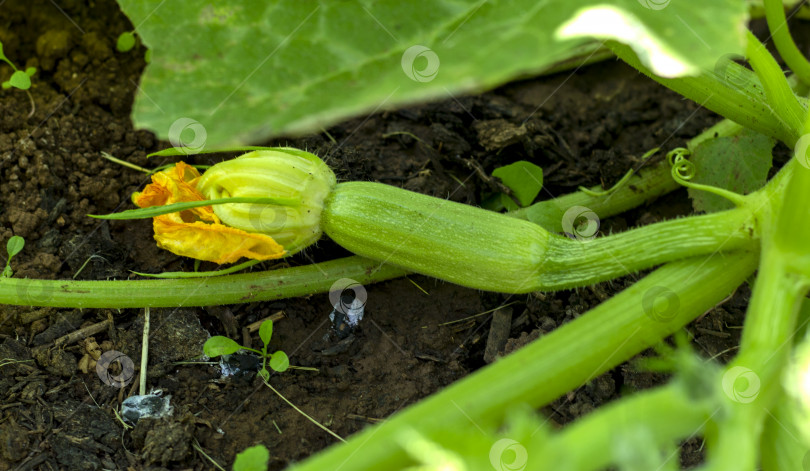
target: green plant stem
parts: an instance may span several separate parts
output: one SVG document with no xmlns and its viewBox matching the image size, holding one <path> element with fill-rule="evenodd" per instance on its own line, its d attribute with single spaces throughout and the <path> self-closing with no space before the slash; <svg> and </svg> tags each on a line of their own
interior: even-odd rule
<svg viewBox="0 0 810 471">
<path fill-rule="evenodd" d="M 594 196 L 582 191 L 578 191 L 548 200 L 542 201 L 527 207 L 506 214 L 536 223 L 553 232 L 563 232 L 562 222 L 565 212 L 570 208 L 577 206 L 586 207 L 603 218 L 610 217 L 651 201 L 680 187 L 671 176 L 670 167 L 665 159 L 641 169 L 624 184 L 606 196 Z M 732 136 L 740 132 L 743 127 L 729 120 L 722 120 L 688 142 L 687 148 L 693 150 L 708 139 Z M 594 186 L 591 191 L 598 192 L 603 189 Z"/>
<path fill-rule="evenodd" d="M 777 402 L 766 417 L 760 443 L 761 453 L 761 464 L 763 471 L 804 470 L 804 459 L 809 451 L 807 445 L 801 441 L 802 433 L 800 429 L 800 423 L 806 416 L 803 411 L 799 409 L 792 398 L 786 397 Z"/>
<path fill-rule="evenodd" d="M 753 402 L 730 401 L 723 417 L 717 424 L 717 432 L 710 441 L 707 470 L 753 470 L 757 464 L 757 446 L 763 438 L 761 434 L 767 417 L 782 391 L 780 384 L 781 375 L 790 357 L 796 323 L 806 293 L 810 284 L 810 274 L 805 266 L 796 266 L 796 260 L 805 260 L 810 252 L 806 243 L 810 228 L 806 221 L 806 211 L 800 210 L 806 203 L 810 188 L 805 169 L 791 162 L 793 172 L 784 174 L 790 179 L 784 188 L 784 176 L 774 184 L 785 191 L 772 195 L 773 188 L 767 186 L 761 194 L 784 200 L 778 209 L 766 209 L 763 213 L 762 257 L 758 275 L 751 297 L 740 344 L 740 353 L 728 367 L 728 373 L 740 367 L 750 370 L 759 380 L 761 387 Z M 780 233 L 785 230 L 793 231 L 787 236 Z"/>
<path fill-rule="evenodd" d="M 796 136 L 800 135 L 803 127 L 806 110 L 799 101 L 790 86 L 784 74 L 776 61 L 761 42 L 749 31 L 747 35 L 748 41 L 746 52 L 752 68 L 760 80 L 766 93 L 768 103 L 774 115 L 780 119 Z M 796 142 L 782 141 L 791 146 Z"/>
<path fill-rule="evenodd" d="M 720 254 L 675 262 L 662 267 L 627 289 L 576 319 L 518 351 L 446 388 L 435 395 L 395 415 L 383 424 L 366 429 L 352 437 L 347 444 L 328 449 L 294 468 L 299 471 L 334 469 L 336 464 L 342 464 L 344 469 L 399 469 L 407 459 L 405 453 L 396 444 L 396 431 L 405 428 L 414 428 L 432 440 L 451 447 L 442 431 L 469 427 L 471 421 L 481 428 L 499 427 L 503 411 L 507 406 L 524 403 L 536 408 L 587 382 L 637 353 L 655 344 L 719 302 L 753 271 L 757 257 L 753 252 L 725 255 Z M 645 311 L 644 296 L 654 296 L 663 290 L 679 299 L 680 308 L 673 312 L 671 318 L 663 319 Z"/>
<path fill-rule="evenodd" d="M 204 306 L 252 302 L 287 298 L 329 291 L 332 284 L 340 278 L 350 278 L 362 284 L 375 282 L 403 276 L 407 273 L 401 269 L 354 256 L 332 261 L 292 268 L 198 279 L 99 281 L 47 280 L 8 278 L 0 280 L 0 304 L 61 307 L 102 308 Z"/>
<path fill-rule="evenodd" d="M 785 260 L 779 254 L 766 246 L 746 317 L 740 345 L 740 353 L 728 367 L 727 371 L 739 366 L 751 371 L 758 377 L 761 386 L 753 402 L 737 402 L 729 398 L 728 405 L 717 425 L 717 433 L 708 438 L 709 446 L 708 463 L 704 469 L 714 471 L 735 471 L 755 469 L 757 462 L 757 452 L 766 415 L 776 400 L 781 389 L 779 385 L 780 375 L 789 357 L 795 323 L 807 285 L 806 281 L 787 271 Z"/>
<path fill-rule="evenodd" d="M 770 33 L 777 50 L 785 62 L 804 85 L 810 85 L 810 63 L 799 50 L 794 41 L 788 28 L 784 5 L 781 0 L 764 0 L 765 15 Z"/>
<path fill-rule="evenodd" d="M 807 342 L 806 332 L 807 316 L 810 305 L 804 296 L 810 284 L 810 249 L 807 245 L 810 235 L 806 206 L 810 191 L 810 171 L 797 163 L 796 156 L 787 166 L 792 172 L 788 174 L 789 180 L 781 193 L 782 203 L 771 232 L 766 234 L 766 250 L 774 254 L 768 269 L 780 274 L 773 283 L 778 285 L 770 290 L 764 288 L 754 294 L 765 293 L 760 297 L 776 300 L 778 310 L 767 313 L 779 320 L 765 326 L 769 328 L 780 327 L 790 335 L 804 336 L 802 342 Z M 791 381 L 787 378 L 776 377 L 777 384 L 767 386 L 775 390 L 772 395 L 780 394 L 781 398 L 769 409 L 766 403 L 760 406 L 767 409 L 760 441 L 762 451 L 761 464 L 764 471 L 779 471 L 785 469 L 801 469 L 805 465 L 805 458 L 808 454 L 807 442 L 803 444 L 802 421 L 807 419 L 807 411 L 803 410 L 796 397 L 783 391 L 778 381 Z M 773 344 L 782 341 L 770 356 L 787 361 L 786 352 L 793 342 L 771 333 Z M 758 349 L 762 354 L 767 347 L 758 336 L 750 335 L 745 344 L 746 348 Z M 769 299 L 757 302 L 760 309 L 765 309 Z M 765 324 L 764 314 L 760 314 L 755 320 Z M 792 327 L 802 321 L 797 330 Z M 805 132 L 810 124 L 809 119 L 805 126 Z M 778 290 L 787 291 L 787 296 Z M 741 349 L 741 355 L 748 352 Z M 801 381 L 794 377 L 792 381 Z M 795 292 L 796 300 L 792 299 Z"/>
<path fill-rule="evenodd" d="M 695 77 L 682 77 L 675 79 L 662 78 L 654 74 L 650 70 L 643 66 L 630 47 L 609 40 L 607 44 L 619 58 L 657 82 L 709 109 L 748 128 L 775 138 L 792 147 L 796 142 L 800 135 L 795 127 L 790 126 L 781 120 L 774 120 L 774 110 L 763 100 L 758 99 L 752 95 L 730 86 L 708 72 Z"/>
<path fill-rule="evenodd" d="M 642 433 L 649 449 L 635 449 L 638 455 L 655 455 L 661 450 L 682 438 L 697 435 L 717 408 L 711 400 L 697 401 L 692 397 L 693 391 L 689 391 L 680 380 L 663 386 L 634 394 L 600 408 L 563 429 L 559 434 L 554 435 L 546 442 L 541 450 L 540 466 L 534 469 L 551 470 L 601 470 L 616 465 L 616 452 L 620 442 Z"/>
<path fill-rule="evenodd" d="M 762 433 L 769 427 L 768 423 L 779 418 L 770 410 L 789 406 L 790 398 L 782 397 L 781 377 L 790 357 L 796 323 L 810 282 L 810 276 L 801 261 L 806 259 L 810 250 L 806 244 L 810 227 L 806 225 L 806 201 L 810 188 L 802 172 L 807 171 L 793 160 L 758 194 L 776 203 L 764 207 L 761 216 L 763 228 L 763 256 L 747 313 L 739 354 L 726 370 L 731 374 L 733 368 L 741 367 L 751 371 L 759 379 L 760 389 L 752 402 L 730 401 L 713 434 L 706 437 L 709 444 L 708 464 L 703 469 L 712 471 L 753 470 L 757 464 L 757 445 L 764 444 L 763 459 L 770 465 L 765 469 L 799 469 L 792 466 L 782 467 L 786 462 L 796 462 L 799 452 L 785 443 L 773 443 L 775 437 Z"/>
<path fill-rule="evenodd" d="M 786 262 L 790 271 L 800 274 L 806 279 L 810 279 L 810 249 L 807 244 L 810 239 L 810 217 L 808 217 L 807 204 L 810 199 L 810 169 L 806 167 L 810 161 L 810 155 L 795 155 L 774 179 L 780 176 L 779 193 L 774 195 L 772 190 L 767 196 L 772 200 L 776 200 L 782 204 L 772 210 L 775 215 L 772 234 L 768 234 L 768 239 L 772 235 L 774 248 L 781 255 L 780 259 Z M 810 136 L 810 113 L 806 113 L 806 118 L 802 127 L 804 136 Z M 808 152 L 808 149 L 797 146 L 796 152 Z M 784 184 L 786 178 L 790 179 Z"/>
<path fill-rule="evenodd" d="M 614 278 L 669 261 L 720 251 L 727 251 L 743 249 L 756 250 L 755 234 L 757 234 L 753 213 L 746 206 L 722 212 L 676 219 L 641 227 L 605 237 L 582 241 L 559 237 L 550 238 L 548 255 L 542 267 L 539 283 L 544 289 L 555 290 L 588 285 Z"/>
<path fill-rule="evenodd" d="M 774 228 L 774 243 L 785 256 L 789 270 L 810 277 L 810 251 L 807 244 L 810 239 L 810 216 L 807 209 L 807 204 L 810 199 L 810 170 L 796 163 L 794 158 L 792 174 L 783 193 L 782 206 Z"/>
</svg>

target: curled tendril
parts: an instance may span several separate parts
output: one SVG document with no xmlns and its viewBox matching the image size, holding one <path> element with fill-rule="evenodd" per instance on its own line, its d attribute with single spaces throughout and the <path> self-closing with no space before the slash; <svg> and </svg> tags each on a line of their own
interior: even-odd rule
<svg viewBox="0 0 810 471">
<path fill-rule="evenodd" d="M 734 192 L 713 186 L 689 182 L 695 177 L 696 171 L 695 164 L 687 159 L 692 153 L 689 149 L 683 148 L 676 148 L 667 153 L 666 157 L 668 162 L 671 167 L 671 174 L 673 178 L 677 183 L 690 189 L 706 191 L 720 196 L 729 200 L 737 206 L 741 206 L 745 201 L 744 196 Z"/>
<path fill-rule="evenodd" d="M 686 158 L 692 154 L 690 150 L 683 148 L 677 148 L 667 153 L 667 160 L 671 168 L 671 172 L 672 176 L 679 184 L 683 185 L 695 176 L 695 165 Z"/>
</svg>

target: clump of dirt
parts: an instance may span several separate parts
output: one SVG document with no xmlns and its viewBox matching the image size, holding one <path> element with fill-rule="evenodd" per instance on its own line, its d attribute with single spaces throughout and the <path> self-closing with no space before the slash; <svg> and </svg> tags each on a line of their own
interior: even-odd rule
<svg viewBox="0 0 810 471">
<path fill-rule="evenodd" d="M 139 310 L 80 310 L 0 306 L 0 392 L 0 470 L 48 468 L 93 469 L 211 467 L 208 457 L 227 468 L 237 452 L 259 442 L 272 451 L 271 469 L 280 469 L 336 442 L 302 417 L 252 375 L 222 378 L 216 365 L 194 364 L 208 335 L 227 335 L 250 347 L 259 344 L 256 333 L 245 330 L 247 325 L 281 312 L 270 349 L 287 351 L 293 364 L 317 370 L 294 370 L 271 376 L 270 383 L 289 400 L 341 436 L 349 436 L 482 367 L 490 316 L 472 316 L 514 302 L 507 353 L 584 313 L 638 279 L 637 275 L 586 289 L 520 297 L 478 292 L 417 275 L 369 286 L 365 320 L 347 341 L 329 335 L 331 303 L 325 294 L 281 301 L 206 308 L 153 310 L 147 385 L 171 396 L 175 414 L 163 419 L 143 419 L 133 429 L 115 414 L 124 398 L 137 393 L 143 312 Z M 156 248 L 150 221 L 100 222 L 86 215 L 127 209 L 129 195 L 143 186 L 148 177 L 102 158 L 102 151 L 141 166 L 158 166 L 144 155 L 163 146 L 150 132 L 133 130 L 128 115 L 143 65 L 143 47 L 121 55 L 113 49 L 118 34 L 133 29 L 112 0 L 64 3 L 5 1 L 0 33 L 6 55 L 20 65 L 39 67 L 31 90 L 37 110 L 30 119 L 28 96 L 15 90 L 0 92 L 0 241 L 17 234 L 26 238 L 26 249 L 14 259 L 15 276 L 35 278 L 128 279 L 132 270 L 143 272 L 191 270 L 194 263 Z M 717 118 L 616 62 L 606 62 L 574 72 L 512 84 L 488 93 L 379 114 L 334 126 L 325 134 L 267 142 L 307 148 L 324 157 L 342 180 L 375 180 L 469 204 L 480 204 L 483 195 L 501 188 L 489 175 L 496 167 L 527 158 L 544 168 L 546 198 L 572 191 L 579 185 L 613 185 L 651 147 L 677 147 L 713 123 Z M 664 379 L 625 364 L 558 400 L 543 410 L 562 425 L 629 390 L 643 389 Z M 736 342 L 748 292 L 744 289 L 689 328 L 707 357 L 728 351 Z M 654 204 L 602 222 L 606 232 L 688 213 L 691 206 L 681 190 Z M 92 367 L 105 352 L 118 352 L 134 361 L 136 369 L 118 383 L 105 382 Z M 294 266 L 346 256 L 346 251 L 327 239 L 285 262 Z M 691 442 L 683 463 L 699 461 L 700 449 Z M 94 332 L 68 342 L 62 339 L 80 329 Z M 194 158 L 200 164 L 223 158 L 215 155 Z M 6 79 L 11 69 L 0 65 L 0 79 Z"/>
</svg>

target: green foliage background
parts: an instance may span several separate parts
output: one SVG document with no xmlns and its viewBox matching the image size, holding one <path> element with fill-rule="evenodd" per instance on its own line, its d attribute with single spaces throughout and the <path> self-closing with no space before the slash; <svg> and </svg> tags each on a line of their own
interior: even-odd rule
<svg viewBox="0 0 810 471">
<path fill-rule="evenodd" d="M 272 136 L 313 131 L 346 118 L 419 101 L 448 98 L 458 94 L 488 89 L 516 78 L 536 74 L 573 55 L 594 52 L 596 43 L 586 38 L 559 40 L 554 37 L 559 26 L 590 5 L 606 5 L 606 1 L 534 0 L 490 1 L 473 0 L 361 1 L 268 1 L 234 0 L 226 3 L 168 2 L 157 0 L 118 0 L 145 46 L 152 50 L 152 59 L 142 78 L 132 114 L 136 126 L 154 131 L 160 138 L 167 139 L 172 124 L 181 117 L 196 120 L 206 128 L 208 148 L 260 142 Z M 613 0 L 608 3 L 630 21 L 637 22 L 646 38 L 688 65 L 711 69 L 720 52 L 741 53 L 747 12 L 745 2 L 734 0 L 652 2 L 645 0 Z M 402 67 L 403 54 L 414 45 L 430 49 L 414 56 L 411 66 Z M 651 44 L 639 41 L 635 45 L 640 52 Z M 435 75 L 425 68 L 438 65 Z M 420 82 L 418 71 L 427 72 Z"/>
</svg>

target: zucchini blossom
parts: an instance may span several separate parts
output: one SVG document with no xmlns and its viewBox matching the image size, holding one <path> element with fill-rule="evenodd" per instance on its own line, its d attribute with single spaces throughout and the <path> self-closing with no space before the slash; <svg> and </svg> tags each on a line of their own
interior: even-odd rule
<svg viewBox="0 0 810 471">
<path fill-rule="evenodd" d="M 154 217 L 153 225 L 158 246 L 179 255 L 210 261 L 220 264 L 233 263 L 244 257 L 257 260 L 279 259 L 297 252 L 318 240 L 322 233 L 320 220 L 324 201 L 336 184 L 335 175 L 324 162 L 311 153 L 291 148 L 276 148 L 251 152 L 239 157 L 213 165 L 202 175 L 194 168 L 182 162 L 173 167 L 152 176 L 152 182 L 141 192 L 133 194 L 132 201 L 141 208 L 183 202 L 189 202 L 232 197 L 259 197 L 276 199 L 278 204 L 233 203 L 205 206 Z"/>
</svg>

